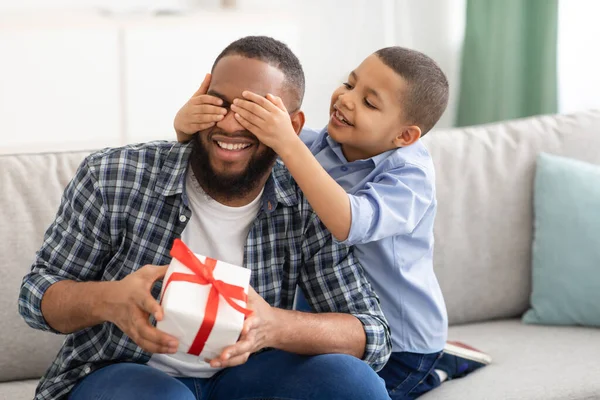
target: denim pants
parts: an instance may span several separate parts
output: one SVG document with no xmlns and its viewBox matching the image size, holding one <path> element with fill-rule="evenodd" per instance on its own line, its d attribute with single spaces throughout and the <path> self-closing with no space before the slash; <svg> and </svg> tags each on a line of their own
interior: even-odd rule
<svg viewBox="0 0 600 400">
<path fill-rule="evenodd" d="M 437 374 L 434 370 L 438 360 L 442 357 L 443 352 L 428 354 L 422 354 L 406 352 L 393 352 L 388 362 L 381 371 L 378 372 L 379 376 L 384 379 L 387 391 L 392 400 L 414 399 L 427 392 L 437 387 L 441 384 L 440 380 Z"/>
<path fill-rule="evenodd" d="M 388 362 L 381 371 L 378 372 L 379 376 L 384 379 L 389 395 L 392 400 L 396 400 L 413 399 L 437 387 L 441 384 L 439 377 L 434 371 L 434 367 L 443 354 L 442 352 L 430 354 L 422 354 L 406 352 L 393 352 Z M 296 309 L 302 311 L 310 312 L 311 308 L 301 290 L 297 290 Z"/>
<path fill-rule="evenodd" d="M 111 400 L 134 399 L 155 400 L 162 399 L 174 400 L 217 399 L 221 400 L 282 399 L 288 400 L 319 399 L 367 399 L 371 400 L 389 399 L 383 380 L 364 362 L 352 356 L 339 354 L 329 354 L 313 356 L 303 356 L 276 350 L 269 350 L 254 355 L 243 365 L 222 370 L 210 378 L 174 378 L 150 366 L 132 363 L 120 363 L 107 366 L 92 373 L 75 386 L 70 395 L 70 400 Z"/>
</svg>

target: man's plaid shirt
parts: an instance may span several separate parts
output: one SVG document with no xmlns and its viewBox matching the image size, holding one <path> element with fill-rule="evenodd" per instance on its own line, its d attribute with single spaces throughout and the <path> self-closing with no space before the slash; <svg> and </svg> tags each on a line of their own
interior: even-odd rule
<svg viewBox="0 0 600 400">
<path fill-rule="evenodd" d="M 185 192 L 185 178 L 191 146 L 173 143 L 154 142 L 98 152 L 86 158 L 65 190 L 56 218 L 47 231 L 30 273 L 24 277 L 19 298 L 19 311 L 29 325 L 38 329 L 56 332 L 46 322 L 41 311 L 42 296 L 51 285 L 61 280 L 88 281 L 104 281 L 119 280 L 146 264 L 163 265 L 170 263 L 169 251 L 174 239 L 179 237 L 191 215 Z M 378 301 L 359 264 L 348 247 L 336 243 L 320 221 L 283 165 L 277 162 L 265 187 L 261 209 L 249 232 L 245 248 L 244 265 L 252 271 L 251 285 L 271 306 L 292 309 L 297 284 L 303 289 L 309 302 L 316 311 L 350 313 L 362 321 L 367 339 L 364 360 L 377 370 L 383 367 L 391 351 L 389 330 Z M 66 397 L 78 381 L 99 368 L 115 361 L 148 362 L 150 354 L 142 350 L 114 324 L 107 322 L 68 335 L 56 359 L 40 382 L 35 399 L 61 399 Z M 156 298 L 161 291 L 158 284 L 152 290 Z"/>
</svg>

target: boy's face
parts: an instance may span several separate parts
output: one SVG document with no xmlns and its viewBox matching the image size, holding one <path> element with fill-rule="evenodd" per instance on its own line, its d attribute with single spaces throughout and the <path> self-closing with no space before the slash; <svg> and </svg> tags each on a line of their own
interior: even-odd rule
<svg viewBox="0 0 600 400">
<path fill-rule="evenodd" d="M 399 147 L 397 138 L 407 126 L 403 120 L 403 109 L 400 101 L 405 92 L 407 84 L 405 80 L 386 65 L 374 54 L 367 58 L 349 75 L 348 80 L 333 93 L 330 108 L 330 120 L 328 126 L 328 132 L 335 141 L 341 144 L 344 154 L 349 161 L 368 158 L 386 151 Z"/>
</svg>

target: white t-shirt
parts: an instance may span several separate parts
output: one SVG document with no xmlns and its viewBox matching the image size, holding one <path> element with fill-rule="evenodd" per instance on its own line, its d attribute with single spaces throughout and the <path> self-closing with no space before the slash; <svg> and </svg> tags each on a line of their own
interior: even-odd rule
<svg viewBox="0 0 600 400">
<path fill-rule="evenodd" d="M 262 192 L 249 204 L 241 207 L 230 207 L 222 204 L 213 199 L 205 193 L 197 182 L 190 168 L 186 177 L 186 192 L 188 196 L 191 213 L 191 217 L 182 234 L 181 239 L 193 252 L 235 265 L 243 266 L 244 250 L 249 230 L 259 211 Z M 220 370 L 199 359 L 197 363 L 191 363 L 184 361 L 176 354 L 153 354 L 148 364 L 172 376 L 206 378 L 210 377 Z"/>
</svg>

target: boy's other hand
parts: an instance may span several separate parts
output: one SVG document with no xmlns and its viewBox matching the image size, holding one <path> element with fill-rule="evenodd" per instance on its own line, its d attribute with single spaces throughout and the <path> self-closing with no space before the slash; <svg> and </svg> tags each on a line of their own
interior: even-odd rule
<svg viewBox="0 0 600 400">
<path fill-rule="evenodd" d="M 199 89 L 194 94 L 177 113 L 174 122 L 174 126 L 177 136 L 178 142 L 186 142 L 190 140 L 192 135 L 199 131 L 207 129 L 213 126 L 219 121 L 223 119 L 227 113 L 227 109 L 220 106 L 224 103 L 220 98 L 213 96 L 207 94 L 211 79 L 211 74 L 207 74 Z"/>
<path fill-rule="evenodd" d="M 298 136 L 294 129 L 288 112 L 282 101 L 279 97 L 268 94 L 265 98 L 259 95 L 245 90 L 242 94 L 245 99 L 234 99 L 231 109 L 235 114 L 236 120 L 246 129 L 255 135 L 261 142 L 270 147 L 281 156 L 283 152 L 294 147 L 298 140 Z"/>
</svg>

